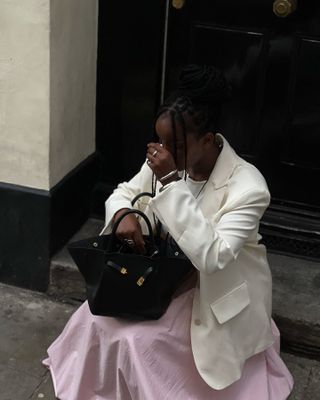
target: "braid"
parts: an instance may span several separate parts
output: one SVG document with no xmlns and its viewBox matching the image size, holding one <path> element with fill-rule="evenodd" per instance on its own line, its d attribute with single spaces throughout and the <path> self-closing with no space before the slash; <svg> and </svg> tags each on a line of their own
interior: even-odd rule
<svg viewBox="0 0 320 400">
<path fill-rule="evenodd" d="M 174 159 L 176 163 L 177 161 L 177 137 L 176 126 L 175 109 L 171 109 L 169 112 L 173 134 L 174 152 Z"/>
<path fill-rule="evenodd" d="M 186 180 L 187 148 L 187 143 L 186 139 L 189 132 L 193 132 L 200 137 L 209 132 L 217 132 L 219 128 L 219 123 L 221 111 L 221 107 L 224 101 L 230 97 L 231 89 L 223 74 L 219 70 L 212 66 L 187 65 L 182 70 L 180 75 L 178 89 L 169 96 L 165 103 L 160 108 L 155 119 L 155 124 L 160 116 L 167 114 L 170 119 L 172 129 L 174 149 L 174 158 L 177 163 L 177 124 L 181 127 L 183 135 L 185 158 L 185 178 Z"/>
<path fill-rule="evenodd" d="M 162 114 L 168 113 L 170 118 L 172 129 L 173 134 L 174 154 L 173 154 L 175 162 L 177 162 L 177 133 L 176 122 L 178 122 L 182 128 L 183 137 L 184 145 L 184 150 L 185 170 L 186 172 L 187 148 L 187 143 L 186 139 L 187 133 L 187 125 L 185 119 L 183 115 L 185 112 L 190 113 L 192 105 L 187 97 L 183 96 L 185 97 L 178 98 L 174 101 L 169 102 L 164 104 L 160 109 L 156 117 L 155 122 Z M 186 180 L 186 174 L 185 177 Z"/>
<path fill-rule="evenodd" d="M 186 137 L 187 133 L 186 123 L 183 116 L 183 112 L 182 109 L 176 108 L 176 117 L 182 128 L 184 145 L 184 157 L 185 169 L 184 167 L 185 173 L 187 169 L 187 141 Z M 186 179 L 186 173 L 185 174 L 184 178 Z"/>
</svg>

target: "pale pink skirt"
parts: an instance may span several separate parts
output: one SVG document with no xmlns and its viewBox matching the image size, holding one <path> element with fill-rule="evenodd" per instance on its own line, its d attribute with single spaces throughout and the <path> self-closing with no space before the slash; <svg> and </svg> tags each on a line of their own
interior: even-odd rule
<svg viewBox="0 0 320 400">
<path fill-rule="evenodd" d="M 131 322 L 109 317 L 100 317 L 91 315 L 87 301 L 75 312 L 65 327 L 62 333 L 48 349 L 48 358 L 42 362 L 50 369 L 56 396 L 62 400 L 286 400 L 292 390 L 293 380 L 291 375 L 279 355 L 279 332 L 273 322 L 273 327 L 276 340 L 274 345 L 265 351 L 254 356 L 246 362 L 241 379 L 222 391 L 217 391 L 209 387 L 200 376 L 195 366 L 191 350 L 190 335 L 190 321 L 194 288 L 174 299 L 165 315 L 157 321 Z"/>
</svg>

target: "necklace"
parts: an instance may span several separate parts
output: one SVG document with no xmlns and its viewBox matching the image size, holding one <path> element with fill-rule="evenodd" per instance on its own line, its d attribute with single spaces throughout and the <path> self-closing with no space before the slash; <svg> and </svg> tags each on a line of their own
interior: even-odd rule
<svg viewBox="0 0 320 400">
<path fill-rule="evenodd" d="M 208 178 L 201 187 L 200 190 L 196 196 L 195 199 L 198 199 L 199 196 L 203 190 L 206 185 L 208 181 Z"/>
<path fill-rule="evenodd" d="M 219 140 L 220 141 L 216 140 L 217 147 L 218 151 L 218 155 L 219 155 L 223 147 L 223 142 Z M 208 181 L 208 179 L 206 179 L 204 183 L 201 187 L 199 192 L 198 193 L 195 197 L 196 200 L 198 198 L 205 187 Z M 190 176 L 188 173 L 189 177 L 190 179 Z"/>
<path fill-rule="evenodd" d="M 206 179 L 202 185 L 199 191 L 195 197 L 195 199 L 198 199 L 199 196 L 205 187 L 208 181 L 208 179 Z M 166 234 L 165 239 L 166 243 L 168 243 L 168 239 L 172 245 L 173 242 L 174 243 L 176 244 L 174 240 L 168 231 Z M 158 222 L 158 236 L 160 237 L 162 230 L 162 225 L 159 219 Z M 193 180 L 191 179 L 189 175 L 189 179 Z"/>
<path fill-rule="evenodd" d="M 194 194 L 195 199 L 199 199 L 198 198 L 204 189 L 208 181 L 208 179 L 206 179 L 202 185 L 198 193 L 196 194 Z M 201 182 L 197 181 L 190 177 L 189 173 L 188 175 L 187 175 L 190 182 L 194 185 L 195 183 L 199 183 Z"/>
</svg>

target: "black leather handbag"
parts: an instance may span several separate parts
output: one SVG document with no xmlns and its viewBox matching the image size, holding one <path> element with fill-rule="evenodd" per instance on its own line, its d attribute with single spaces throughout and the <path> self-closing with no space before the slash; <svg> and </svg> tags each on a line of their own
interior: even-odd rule
<svg viewBox="0 0 320 400">
<path fill-rule="evenodd" d="M 175 291 L 194 269 L 190 261 L 179 248 L 174 241 L 168 241 L 159 237 L 155 240 L 150 222 L 146 215 L 141 211 L 133 209 L 124 213 L 116 220 L 111 234 L 99 236 L 71 243 L 68 247 L 70 253 L 86 282 L 87 296 L 90 309 L 93 315 L 122 317 L 128 319 L 158 319 L 164 314 L 168 307 Z M 144 255 L 134 253 L 130 246 L 122 243 L 115 235 L 118 225 L 125 216 L 132 213 L 139 215 L 144 219 L 148 227 L 149 235 L 144 236 L 146 251 Z"/>
</svg>

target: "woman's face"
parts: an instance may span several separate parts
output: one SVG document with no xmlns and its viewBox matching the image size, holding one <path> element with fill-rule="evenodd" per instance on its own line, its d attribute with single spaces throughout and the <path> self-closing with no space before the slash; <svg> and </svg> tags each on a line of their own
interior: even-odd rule
<svg viewBox="0 0 320 400">
<path fill-rule="evenodd" d="M 155 125 L 155 129 L 160 141 L 165 149 L 168 150 L 174 157 L 174 135 L 171 122 L 171 117 L 167 114 L 162 114 L 158 119 Z M 186 136 L 187 154 L 187 161 L 186 165 L 187 169 L 193 168 L 195 166 L 201 161 L 204 149 L 203 137 L 198 138 L 195 132 L 188 132 Z M 185 170 L 185 146 L 183 132 L 182 128 L 176 121 L 176 136 L 177 166 L 178 170 Z"/>
</svg>

